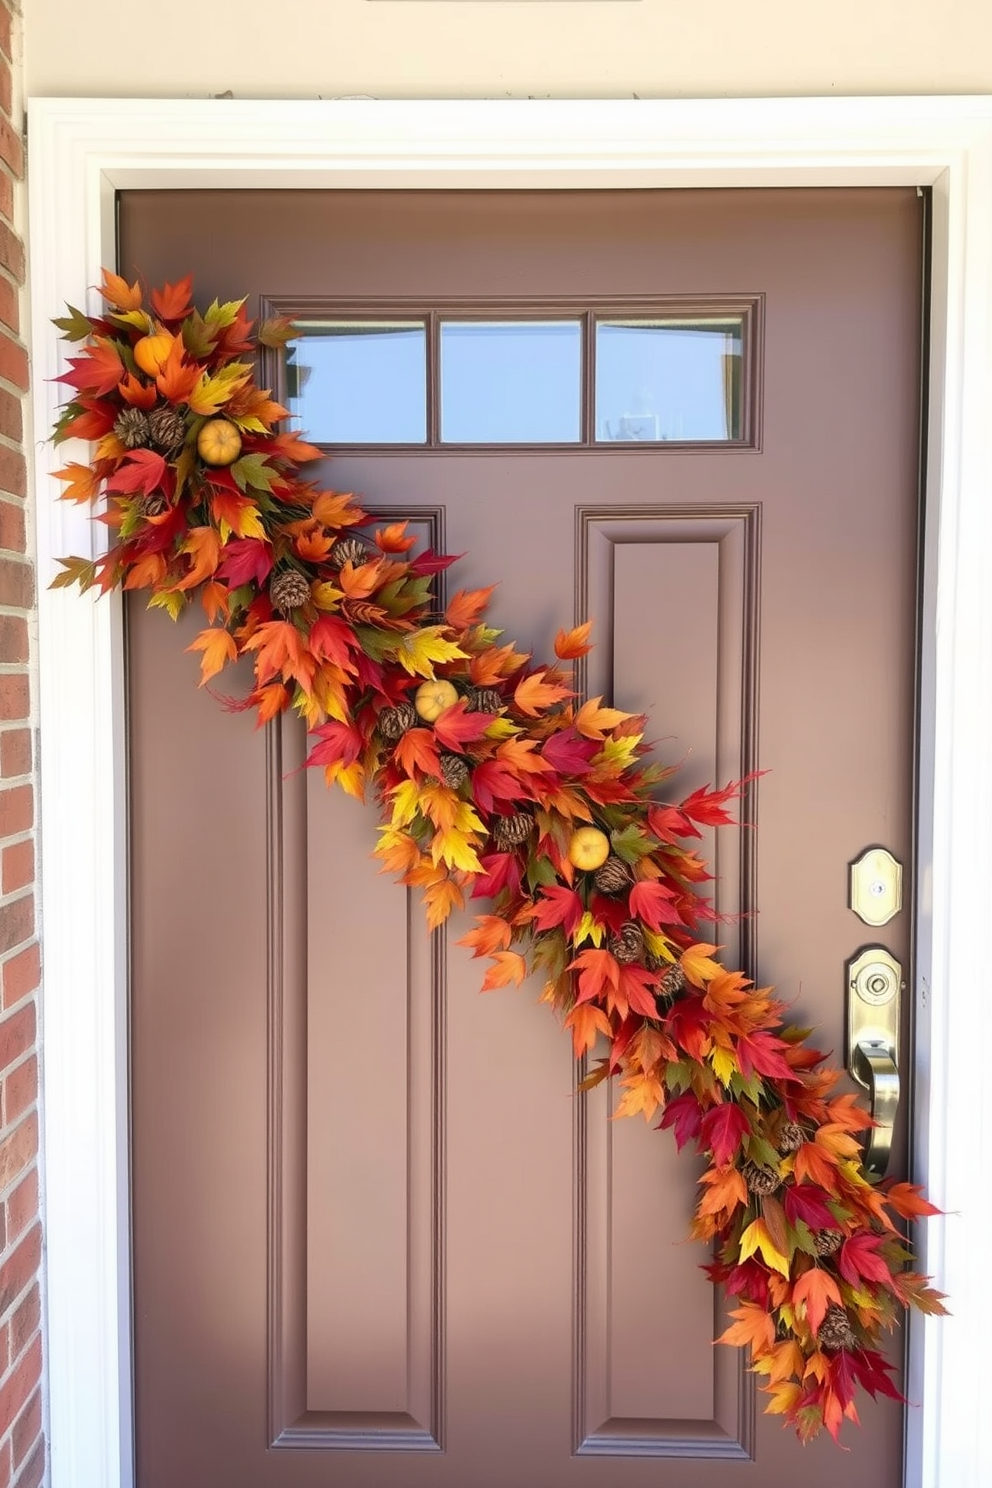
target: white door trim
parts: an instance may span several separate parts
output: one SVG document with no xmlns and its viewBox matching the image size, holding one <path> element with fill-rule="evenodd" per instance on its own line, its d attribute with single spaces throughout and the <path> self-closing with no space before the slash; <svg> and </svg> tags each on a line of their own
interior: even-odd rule
<svg viewBox="0 0 992 1488">
<path fill-rule="evenodd" d="M 99 266 L 114 260 L 114 192 L 125 187 L 662 187 L 919 184 L 935 189 L 923 690 L 916 1128 L 917 1175 L 954 1218 L 930 1223 L 924 1260 L 953 1297 L 954 1318 L 912 1328 L 906 1488 L 978 1488 L 992 1481 L 992 1443 L 979 1367 L 987 1329 L 987 1250 L 992 1218 L 988 1187 L 967 1186 L 992 1169 L 992 1098 L 982 1096 L 978 1061 L 992 1045 L 992 1003 L 973 948 L 992 910 L 992 803 L 988 736 L 992 707 L 992 99 L 982 97 L 704 101 L 328 102 L 40 99 L 29 104 L 32 337 L 35 430 L 40 441 L 53 423 L 64 353 L 48 320 L 67 301 L 94 309 Z M 124 704 L 119 603 L 47 591 L 57 555 L 90 552 L 95 532 L 79 510 L 55 503 L 52 451 L 38 445 L 36 479 L 40 625 L 48 1355 L 53 1488 L 128 1488 L 132 1484 L 128 1205 Z"/>
</svg>

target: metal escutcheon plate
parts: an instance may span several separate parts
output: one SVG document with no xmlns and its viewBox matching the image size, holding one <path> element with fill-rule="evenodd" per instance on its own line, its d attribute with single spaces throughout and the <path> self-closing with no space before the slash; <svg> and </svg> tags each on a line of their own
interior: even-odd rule
<svg viewBox="0 0 992 1488">
<path fill-rule="evenodd" d="M 884 925 L 902 909 L 902 865 L 885 849 L 877 846 L 868 849 L 850 865 L 850 907 L 864 923 L 874 927 Z"/>
</svg>

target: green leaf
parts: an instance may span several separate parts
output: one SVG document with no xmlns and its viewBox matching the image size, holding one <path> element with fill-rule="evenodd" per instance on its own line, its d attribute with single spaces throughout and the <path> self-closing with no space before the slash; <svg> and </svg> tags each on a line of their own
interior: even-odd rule
<svg viewBox="0 0 992 1488">
<path fill-rule="evenodd" d="M 215 299 L 205 313 L 204 320 L 208 326 L 221 328 L 229 326 L 234 323 L 241 308 L 245 303 L 245 297 L 240 300 L 222 303 Z"/>
<path fill-rule="evenodd" d="M 155 592 L 148 602 L 147 608 L 163 608 L 175 622 L 187 603 L 188 595 L 173 590 Z"/>
<path fill-rule="evenodd" d="M 275 473 L 265 457 L 257 452 L 240 457 L 230 468 L 231 474 L 243 493 L 249 488 L 271 493 Z"/>
<path fill-rule="evenodd" d="M 763 1085 L 759 1077 L 755 1074 L 746 1080 L 741 1074 L 734 1074 L 731 1079 L 731 1091 L 739 1100 L 746 1099 L 756 1105 L 760 1104 L 763 1092 Z"/>
<path fill-rule="evenodd" d="M 96 565 L 94 561 L 76 557 L 56 560 L 62 565 L 63 571 L 54 578 L 50 585 L 51 589 L 67 588 L 77 583 L 83 593 L 96 582 Z"/>
<path fill-rule="evenodd" d="M 751 1161 L 759 1166 L 774 1171 L 778 1171 L 780 1156 L 776 1149 L 766 1138 L 753 1134 L 745 1140 L 745 1148 Z"/>
<path fill-rule="evenodd" d="M 300 333 L 290 318 L 280 316 L 262 320 L 259 324 L 257 332 L 257 339 L 260 344 L 269 348 L 278 349 L 297 339 Z"/>
<path fill-rule="evenodd" d="M 683 1093 L 692 1087 L 693 1068 L 684 1061 L 669 1061 L 666 1066 L 665 1084 L 669 1090 L 678 1093 Z"/>
<path fill-rule="evenodd" d="M 95 334 L 95 328 L 92 321 L 81 311 L 70 304 L 66 304 L 70 315 L 53 319 L 53 323 L 63 334 L 62 338 L 70 342 L 78 342 L 87 339 L 91 334 Z"/>
<path fill-rule="evenodd" d="M 656 844 L 634 822 L 611 835 L 611 842 L 614 853 L 628 863 L 635 864 L 643 857 L 651 852 Z"/>
<path fill-rule="evenodd" d="M 529 888 L 533 892 L 540 886 L 551 886 L 557 883 L 557 873 L 550 859 L 533 856 L 528 857 L 526 876 Z"/>
<path fill-rule="evenodd" d="M 194 310 L 182 324 L 181 333 L 184 346 L 191 357 L 200 361 L 206 360 L 216 347 L 217 337 L 207 325 L 198 311 Z"/>
</svg>

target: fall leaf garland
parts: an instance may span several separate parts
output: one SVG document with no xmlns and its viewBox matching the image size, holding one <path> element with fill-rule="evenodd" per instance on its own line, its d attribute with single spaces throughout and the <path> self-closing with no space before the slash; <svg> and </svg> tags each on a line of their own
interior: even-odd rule
<svg viewBox="0 0 992 1488">
<path fill-rule="evenodd" d="M 583 1086 L 618 1078 L 621 1115 L 643 1114 L 708 1158 L 691 1233 L 715 1247 L 708 1273 L 738 1304 L 721 1342 L 745 1346 L 770 1402 L 804 1440 L 856 1418 L 857 1389 L 900 1398 L 878 1340 L 905 1308 L 942 1313 L 941 1296 L 915 1271 L 898 1223 L 937 1212 L 913 1184 L 870 1181 L 862 1166 L 857 1135 L 871 1123 L 852 1095 L 836 1093 L 840 1077 L 784 1018 L 772 993 L 720 965 L 698 927 L 711 914 L 698 888 L 710 875 L 692 846 L 704 828 L 727 823 L 741 784 L 697 791 L 678 804 L 661 804 L 655 790 L 671 772 L 645 761 L 644 718 L 575 696 L 569 664 L 590 650 L 588 623 L 557 634 L 555 665 L 537 665 L 485 622 L 491 588 L 459 593 L 436 614 L 431 581 L 455 560 L 415 547 L 402 522 L 374 528 L 353 495 L 318 488 L 299 473 L 322 452 L 276 427 L 288 415 L 254 380 L 253 355 L 291 340 L 292 326 L 280 318 L 252 327 L 241 301 L 195 309 L 190 278 L 150 292 L 104 270 L 102 316 L 73 311 L 55 324 L 83 349 L 60 380 L 73 390 L 53 437 L 94 442 L 93 459 L 58 470 L 66 500 L 101 504 L 112 542 L 97 560 L 65 559 L 54 586 L 142 589 L 174 618 L 197 596 L 209 622 L 189 648 L 200 653 L 201 686 L 243 655 L 254 662 L 254 689 L 233 707 L 253 710 L 260 725 L 292 706 L 315 740 L 306 762 L 354 796 L 373 790 L 383 815 L 376 852 L 386 870 L 421 890 L 432 929 L 469 899 L 489 902 L 462 943 L 488 962 L 484 991 L 542 975 L 543 995 L 572 1034 L 576 1056 L 605 1048 Z"/>
</svg>

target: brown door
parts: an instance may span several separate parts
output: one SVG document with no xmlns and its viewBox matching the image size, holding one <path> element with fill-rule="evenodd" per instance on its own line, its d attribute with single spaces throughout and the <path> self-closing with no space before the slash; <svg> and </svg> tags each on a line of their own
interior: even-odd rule
<svg viewBox="0 0 992 1488">
<path fill-rule="evenodd" d="M 196 688 L 189 627 L 134 608 L 129 617 L 133 874 L 133 1169 L 138 1488 L 773 1488 L 902 1483 L 902 1415 L 895 1405 L 867 1403 L 844 1458 L 827 1439 L 804 1450 L 761 1410 L 737 1353 L 711 1345 L 723 1313 L 685 1236 L 698 1168 L 643 1123 L 611 1123 L 608 1091 L 575 1100 L 569 1042 L 529 988 L 478 996 L 479 965 L 454 944 L 466 921 L 430 941 L 417 905 L 374 870 L 374 814 L 296 770 L 305 744 L 293 725 L 261 734 Z M 314 320 L 453 318 L 576 320 L 588 337 L 593 318 L 745 317 L 741 378 L 727 363 L 726 401 L 741 393 L 738 439 L 688 445 L 686 425 L 617 404 L 611 441 L 596 447 L 590 403 L 583 445 L 533 445 L 342 448 L 323 477 L 336 488 L 360 491 L 375 511 L 410 515 L 422 537 L 459 554 L 458 587 L 499 581 L 493 622 L 545 656 L 557 627 L 590 614 L 600 640 L 585 682 L 626 709 L 648 709 L 664 754 L 685 760 L 679 791 L 759 765 L 768 771 L 750 806 L 758 831 L 720 839 L 720 908 L 760 913 L 719 935 L 842 1054 L 844 963 L 865 944 L 882 943 L 908 967 L 908 913 L 872 932 L 847 907 L 847 864 L 870 844 L 883 844 L 908 865 L 911 849 L 921 213 L 914 191 L 823 192 L 388 194 L 137 193 L 121 200 L 121 266 L 156 284 L 192 269 L 203 299 L 249 293 Z"/>
</svg>

